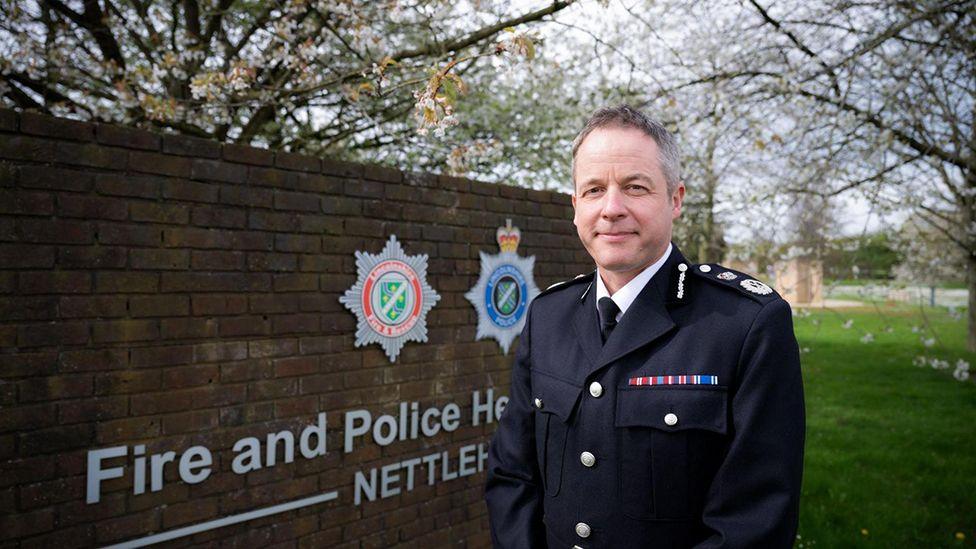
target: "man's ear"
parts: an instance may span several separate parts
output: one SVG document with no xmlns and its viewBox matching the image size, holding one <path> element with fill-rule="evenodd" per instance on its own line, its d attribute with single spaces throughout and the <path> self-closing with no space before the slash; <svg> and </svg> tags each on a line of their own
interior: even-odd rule
<svg viewBox="0 0 976 549">
<path fill-rule="evenodd" d="M 673 207 L 672 210 L 672 219 L 677 219 L 681 215 L 683 200 L 685 193 L 685 185 L 680 181 L 672 196 Z"/>
</svg>

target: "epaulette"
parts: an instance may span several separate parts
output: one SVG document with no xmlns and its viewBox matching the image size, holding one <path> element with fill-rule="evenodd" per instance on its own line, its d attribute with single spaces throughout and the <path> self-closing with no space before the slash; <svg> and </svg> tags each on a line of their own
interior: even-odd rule
<svg viewBox="0 0 976 549">
<path fill-rule="evenodd" d="M 780 297 L 773 288 L 750 275 L 716 264 L 704 263 L 690 266 L 688 270 L 699 277 L 715 284 L 733 289 L 761 303 L 769 302 Z"/>
<path fill-rule="evenodd" d="M 577 284 L 592 282 L 595 271 L 587 274 L 579 274 L 574 278 L 569 280 L 558 282 L 549 286 L 539 294 L 536 298 L 552 293 L 561 289 L 567 288 Z"/>
</svg>

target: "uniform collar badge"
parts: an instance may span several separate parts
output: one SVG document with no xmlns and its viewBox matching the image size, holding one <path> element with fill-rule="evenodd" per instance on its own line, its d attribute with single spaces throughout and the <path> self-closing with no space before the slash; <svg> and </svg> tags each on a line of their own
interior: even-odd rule
<svg viewBox="0 0 976 549">
<path fill-rule="evenodd" d="M 506 355 L 513 340 L 521 331 L 524 326 L 528 305 L 540 292 L 533 279 L 534 256 L 521 257 L 517 255 L 517 248 L 520 241 L 520 230 L 508 219 L 505 226 L 497 228 L 496 239 L 501 253 L 490 255 L 480 251 L 481 270 L 478 282 L 465 296 L 475 308 L 478 314 L 477 340 L 489 338 L 496 339 Z"/>
<path fill-rule="evenodd" d="M 357 317 L 356 347 L 378 342 L 391 362 L 395 361 L 406 341 L 427 342 L 426 315 L 441 297 L 427 282 L 427 254 L 407 255 L 393 234 L 380 254 L 355 251 L 358 280 L 338 300 Z"/>
</svg>

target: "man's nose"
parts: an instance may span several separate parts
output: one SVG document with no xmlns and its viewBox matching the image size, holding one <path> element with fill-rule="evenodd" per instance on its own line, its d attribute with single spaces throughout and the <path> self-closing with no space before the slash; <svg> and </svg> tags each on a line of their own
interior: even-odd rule
<svg viewBox="0 0 976 549">
<path fill-rule="evenodd" d="M 608 187 L 604 197 L 603 207 L 601 213 L 602 217 L 613 220 L 625 216 L 627 212 L 624 202 L 626 198 L 620 189 L 615 184 Z"/>
</svg>

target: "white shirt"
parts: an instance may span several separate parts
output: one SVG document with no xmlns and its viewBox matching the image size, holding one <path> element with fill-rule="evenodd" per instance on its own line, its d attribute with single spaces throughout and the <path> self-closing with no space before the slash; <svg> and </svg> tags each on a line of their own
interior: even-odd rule
<svg viewBox="0 0 976 549">
<path fill-rule="evenodd" d="M 668 258 L 672 250 L 672 245 L 671 242 L 662 257 L 646 268 L 611 296 L 602 279 L 599 268 L 597 270 L 597 280 L 596 300 L 597 304 L 602 297 L 610 297 L 621 311 L 615 316 L 618 322 L 645 286 L 658 271 Z"/>
</svg>

